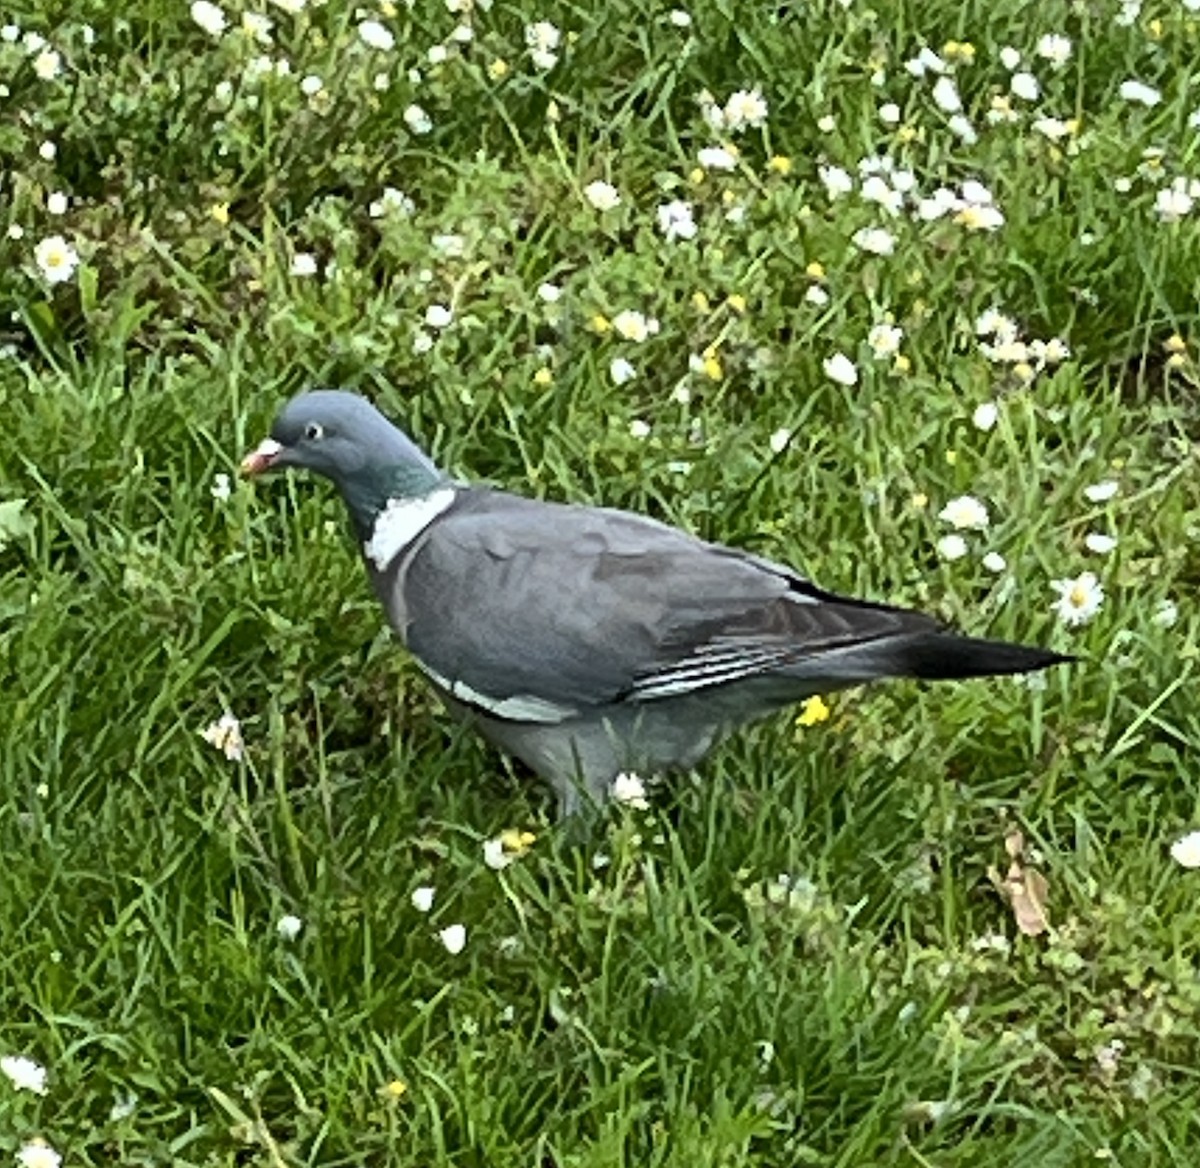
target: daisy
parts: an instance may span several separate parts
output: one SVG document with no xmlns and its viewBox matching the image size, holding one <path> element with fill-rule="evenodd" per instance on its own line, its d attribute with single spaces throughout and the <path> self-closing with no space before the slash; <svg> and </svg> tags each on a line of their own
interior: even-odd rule
<svg viewBox="0 0 1200 1168">
<path fill-rule="evenodd" d="M 1172 859 L 1181 866 L 1189 869 L 1200 868 L 1200 831 L 1193 831 L 1175 841 L 1171 846 L 1170 852 Z"/>
<path fill-rule="evenodd" d="M 60 234 L 42 240 L 35 248 L 34 259 L 44 278 L 49 284 L 58 284 L 71 279 L 80 261 L 78 253 Z"/>
<path fill-rule="evenodd" d="M 417 911 L 426 914 L 431 911 L 435 897 L 435 888 L 431 886 L 420 886 L 413 891 L 410 897 L 411 904 Z"/>
<path fill-rule="evenodd" d="M 368 47 L 385 52 L 391 51 L 395 45 L 395 37 L 383 24 L 375 20 L 364 20 L 358 26 L 359 37 Z"/>
<path fill-rule="evenodd" d="M 668 242 L 680 239 L 689 240 L 695 237 L 698 229 L 694 217 L 692 205 L 686 201 L 676 200 L 660 205 L 657 209 L 658 226 Z"/>
<path fill-rule="evenodd" d="M 903 335 L 903 328 L 882 322 L 872 327 L 867 336 L 867 341 L 875 357 L 880 359 L 895 355 L 898 351 Z"/>
<path fill-rule="evenodd" d="M 659 330 L 659 322 L 654 318 L 649 318 L 639 311 L 635 310 L 623 310 L 614 317 L 611 323 L 613 329 L 621 338 L 642 344 L 649 336 L 656 334 Z"/>
<path fill-rule="evenodd" d="M 1035 50 L 1037 55 L 1049 61 L 1054 67 L 1061 67 L 1070 57 L 1072 50 L 1072 43 L 1069 38 L 1060 34 L 1045 34 L 1039 39 Z"/>
<path fill-rule="evenodd" d="M 1088 571 L 1075 578 L 1068 578 L 1052 581 L 1051 586 L 1058 595 L 1058 600 L 1054 603 L 1053 610 L 1063 624 L 1069 627 L 1081 626 L 1092 620 L 1101 608 L 1104 598 L 1103 586 L 1093 572 Z"/>
<path fill-rule="evenodd" d="M 438 935 L 440 940 L 447 952 L 454 956 L 460 954 L 466 946 L 467 940 L 467 928 L 461 924 L 452 924 L 440 930 Z"/>
<path fill-rule="evenodd" d="M 635 772 L 620 772 L 612 782 L 610 792 L 614 801 L 636 810 L 648 810 L 649 806 L 644 781 Z"/>
<path fill-rule="evenodd" d="M 303 928 L 303 921 L 297 916 L 289 914 L 280 918 L 276 925 L 276 930 L 281 939 L 287 942 L 294 941 L 299 935 Z"/>
<path fill-rule="evenodd" d="M 227 709 L 219 719 L 200 732 L 201 737 L 207 742 L 222 751 L 228 760 L 238 762 L 244 758 L 244 741 L 239 720 Z"/>
<path fill-rule="evenodd" d="M 895 247 L 895 238 L 888 230 L 881 228 L 862 228 L 852 236 L 852 241 L 856 247 L 865 252 L 876 255 L 888 256 L 893 254 Z"/>
<path fill-rule="evenodd" d="M 768 105 L 757 88 L 751 91 L 740 90 L 731 95 L 726 104 L 723 113 L 725 126 L 733 133 L 745 128 L 757 128 L 763 126 L 768 114 Z"/>
<path fill-rule="evenodd" d="M 213 36 L 220 36 L 227 26 L 227 20 L 223 11 L 215 4 L 207 0 L 195 0 L 190 7 L 190 13 L 193 19 L 204 31 Z"/>
<path fill-rule="evenodd" d="M 636 378 L 636 369 L 631 362 L 622 357 L 615 357 L 610 364 L 610 376 L 615 385 L 620 386 Z"/>
<path fill-rule="evenodd" d="M 59 1168 L 62 1163 L 62 1156 L 43 1140 L 36 1139 L 23 1145 L 16 1153 L 16 1159 L 21 1168 Z"/>
<path fill-rule="evenodd" d="M 46 1095 L 46 1069 L 34 1060 L 24 1056 L 5 1056 L 0 1059 L 0 1070 L 10 1081 L 15 1089 L 27 1091 L 40 1095 Z"/>
<path fill-rule="evenodd" d="M 858 380 L 858 370 L 852 361 L 844 353 L 836 352 L 823 360 L 823 368 L 827 376 L 839 384 L 849 387 L 855 385 Z"/>
<path fill-rule="evenodd" d="M 602 212 L 611 210 L 618 206 L 621 200 L 617 189 L 608 182 L 599 180 L 589 183 L 583 190 L 584 197 L 595 209 Z"/>
<path fill-rule="evenodd" d="M 978 499 L 969 495 L 963 495 L 950 500 L 939 513 L 938 518 L 948 523 L 957 530 L 985 530 L 989 524 L 989 516 L 986 506 Z"/>
</svg>

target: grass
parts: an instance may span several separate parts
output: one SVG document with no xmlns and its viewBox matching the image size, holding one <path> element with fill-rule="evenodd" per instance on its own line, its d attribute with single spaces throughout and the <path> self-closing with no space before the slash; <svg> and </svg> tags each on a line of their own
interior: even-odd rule
<svg viewBox="0 0 1200 1168">
<path fill-rule="evenodd" d="M 49 1068 L 45 1097 L 0 1085 L 0 1158 L 43 1138 L 71 1165 L 912 1165 L 1191 1165 L 1200 1135 L 1200 899 L 1169 845 L 1200 824 L 1195 689 L 1200 513 L 1196 216 L 1162 222 L 1156 192 L 1196 172 L 1197 131 L 1189 122 L 1200 19 L 1183 5 L 1149 2 L 1124 25 L 1117 4 L 729 4 L 698 0 L 684 29 L 648 0 L 588 6 L 504 4 L 461 18 L 432 0 L 372 12 L 331 0 L 292 14 L 270 3 L 272 45 L 243 36 L 236 3 L 223 36 L 206 34 L 181 4 L 36 3 L 8 15 L 62 54 L 58 76 L 26 43 L 0 40 L 4 239 L 0 239 L 0 846 L 0 1054 L 26 1054 Z M 382 622 L 330 491 L 300 479 L 212 494 L 291 392 L 316 383 L 366 392 L 453 471 L 535 495 L 629 507 L 803 567 L 826 587 L 930 608 L 971 631 L 1047 644 L 1082 657 L 1036 688 L 1004 680 L 927 688 L 901 683 L 833 696 L 824 724 L 780 720 L 733 739 L 693 774 L 657 787 L 650 812 L 615 808 L 583 845 L 554 827 L 549 794 L 447 720 Z M 1006 220 L 996 232 L 885 214 L 860 196 L 859 159 L 884 154 L 915 172 L 921 195 L 974 178 L 989 187 Z M 1049 887 L 1050 929 L 1025 937 L 987 877 L 1016 829 Z M 758 87 L 770 106 L 764 126 L 737 134 L 737 169 L 695 174 L 697 150 L 727 138 L 706 127 L 696 97 Z M 973 324 L 993 304 L 1014 318 L 1025 341 L 1063 338 L 1070 359 L 1038 369 L 987 359 Z M 926 44 L 945 55 L 978 140 L 966 141 L 904 64 Z M 939 554 L 941 506 L 964 492 L 986 501 L 992 521 L 958 560 Z M 1106 590 L 1096 619 L 1073 629 L 1055 619 L 1050 582 L 1088 570 Z M 1012 123 L 987 121 L 1009 44 L 1043 91 Z M 514 826 L 537 834 L 532 850 L 498 873 L 483 865 L 482 842 Z M 245 760 L 231 763 L 199 733 L 229 708 L 242 720 Z M 564 32 L 553 70 L 531 64 L 523 28 L 545 18 Z M 80 254 L 69 280 L 48 282 L 33 249 L 58 234 Z M 666 242 L 654 209 L 673 198 L 694 204 L 698 237 Z M 643 344 L 617 338 L 610 321 L 629 308 L 661 322 Z M 867 330 L 889 318 L 904 330 L 899 360 L 872 355 Z M 865 256 L 850 239 L 872 225 L 895 233 L 894 255 Z M 396 36 L 392 51 L 367 49 L 356 25 L 373 14 Z M 1057 70 L 1034 49 L 1052 31 L 1072 37 L 1073 53 Z M 581 193 L 596 178 L 613 182 L 623 201 L 601 215 Z M 817 173 L 831 163 L 855 175 L 854 192 L 833 200 Z M 413 198 L 412 215 L 368 213 L 387 185 Z M 840 350 L 858 366 L 852 388 L 826 377 L 823 360 Z M 1151 108 L 1118 96 L 1126 77 L 1162 90 Z M 463 923 L 468 944 L 452 956 L 437 933 Z M 1107 557 L 1084 550 L 1089 531 L 1118 537 Z M 432 303 L 454 309 L 446 330 L 422 324 Z M 1079 119 L 1056 143 L 1036 118 Z M 403 114 L 416 101 L 433 127 L 415 135 Z M 437 888 L 428 917 L 409 902 L 420 885 Z M 289 76 L 263 75 L 257 56 L 289 60 Z M 970 421 L 985 401 L 1000 407 L 991 431 Z M 631 360 L 638 376 L 614 386 L 612 358 Z M 1113 499 L 1091 503 L 1084 488 L 1112 478 Z M 304 922 L 290 942 L 276 930 L 285 914 Z M 317 275 L 293 274 L 299 253 L 316 257 Z"/>
</svg>

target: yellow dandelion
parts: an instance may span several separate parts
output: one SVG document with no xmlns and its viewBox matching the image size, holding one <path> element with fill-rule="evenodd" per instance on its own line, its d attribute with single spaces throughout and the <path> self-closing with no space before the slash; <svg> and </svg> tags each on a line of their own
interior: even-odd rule
<svg viewBox="0 0 1200 1168">
<path fill-rule="evenodd" d="M 1153 18 L 1147 24 L 1147 30 L 1151 39 L 1158 40 L 1162 39 L 1164 26 L 1161 18 Z"/>
<path fill-rule="evenodd" d="M 706 171 L 701 167 L 694 167 L 689 174 L 689 180 L 694 185 L 700 185 L 704 183 L 706 176 Z"/>
<path fill-rule="evenodd" d="M 226 202 L 214 203 L 209 209 L 209 213 L 212 219 L 223 226 L 228 224 L 229 220 L 229 204 Z"/>
<path fill-rule="evenodd" d="M 590 324 L 594 332 L 602 335 L 610 331 L 612 325 L 608 318 L 602 314 L 599 313 L 592 316 Z"/>
<path fill-rule="evenodd" d="M 536 841 L 536 835 L 532 832 L 515 829 L 506 829 L 500 833 L 499 838 L 503 851 L 510 856 L 519 856 L 527 853 Z"/>
<path fill-rule="evenodd" d="M 394 18 L 397 14 L 398 9 L 392 0 L 383 0 L 379 5 L 379 10 L 382 15 L 387 18 Z"/>
<path fill-rule="evenodd" d="M 1167 352 L 1173 354 L 1180 354 L 1186 351 L 1186 342 L 1179 333 L 1175 333 L 1164 342 L 1164 347 Z"/>
<path fill-rule="evenodd" d="M 536 385 L 543 386 L 550 386 L 553 382 L 553 372 L 549 367 L 543 366 L 534 374 L 533 380 Z"/>
<path fill-rule="evenodd" d="M 505 78 L 510 71 L 510 67 L 507 61 L 501 58 L 497 58 L 488 65 L 488 74 L 491 79 L 495 81 L 499 81 Z"/>
<path fill-rule="evenodd" d="M 918 138 L 918 130 L 910 124 L 904 123 L 897 130 L 895 136 L 898 142 L 905 144 L 910 143 Z"/>
<path fill-rule="evenodd" d="M 1178 369 L 1187 365 L 1187 357 L 1185 353 L 1175 352 L 1168 357 L 1165 363 L 1168 369 Z"/>
<path fill-rule="evenodd" d="M 896 373 L 903 374 L 908 374 L 911 370 L 911 359 L 907 356 L 903 354 L 898 354 L 895 358 L 893 364 L 893 369 Z"/>
<path fill-rule="evenodd" d="M 407 1083 L 397 1077 L 387 1083 L 382 1090 L 382 1093 L 389 1098 L 397 1101 L 403 1098 L 408 1092 L 408 1087 Z"/>
<path fill-rule="evenodd" d="M 707 313 L 711 311 L 711 306 L 708 296 L 702 291 L 698 290 L 693 293 L 691 300 L 693 307 L 698 311 L 702 313 Z"/>
<path fill-rule="evenodd" d="M 811 279 L 819 281 L 823 281 L 826 277 L 826 271 L 823 265 L 819 262 L 814 260 L 809 262 L 805 269 L 805 274 Z"/>
<path fill-rule="evenodd" d="M 826 704 L 820 695 L 814 695 L 806 700 L 802 705 L 801 710 L 795 720 L 798 727 L 808 728 L 827 721 L 831 715 L 830 707 Z"/>
<path fill-rule="evenodd" d="M 772 156 L 767 165 L 767 169 L 782 176 L 790 174 L 793 168 L 793 164 L 791 158 L 785 155 L 777 155 Z"/>
<path fill-rule="evenodd" d="M 734 293 L 728 296 L 726 302 L 731 309 L 736 313 L 740 315 L 745 313 L 747 309 L 747 300 L 743 295 Z"/>
<path fill-rule="evenodd" d="M 953 466 L 957 464 L 957 452 L 953 449 L 948 449 L 945 453 L 945 460 L 948 465 Z"/>
<path fill-rule="evenodd" d="M 923 492 L 916 492 L 911 496 L 910 503 L 914 510 L 923 510 L 928 506 L 929 498 L 927 494 Z"/>
<path fill-rule="evenodd" d="M 716 353 L 710 350 L 705 353 L 703 357 L 703 370 L 706 376 L 714 382 L 719 381 L 723 378 L 723 367 L 719 358 Z"/>
</svg>

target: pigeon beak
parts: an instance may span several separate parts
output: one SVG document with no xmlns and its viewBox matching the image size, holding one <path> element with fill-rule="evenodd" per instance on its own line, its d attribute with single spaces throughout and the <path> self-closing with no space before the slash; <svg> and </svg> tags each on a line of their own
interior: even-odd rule
<svg viewBox="0 0 1200 1168">
<path fill-rule="evenodd" d="M 255 449 L 246 455 L 241 464 L 240 469 L 242 474 L 247 477 L 254 477 L 270 469 L 276 461 L 283 449 L 282 445 L 273 439 L 267 438 Z"/>
</svg>

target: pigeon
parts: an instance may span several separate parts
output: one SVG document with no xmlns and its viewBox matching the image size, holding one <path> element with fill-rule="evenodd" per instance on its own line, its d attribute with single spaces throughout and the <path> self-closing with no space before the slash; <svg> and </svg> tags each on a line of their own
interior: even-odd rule
<svg viewBox="0 0 1200 1168">
<path fill-rule="evenodd" d="M 729 732 L 818 694 L 883 678 L 958 679 L 1034 671 L 1071 659 L 1051 650 L 957 634 L 926 613 L 826 592 L 789 566 L 700 538 L 654 519 L 621 510 L 539 500 L 451 478 L 366 399 L 350 392 L 320 389 L 302 393 L 284 406 L 266 438 L 241 464 L 248 477 L 287 468 L 306 469 L 333 481 L 347 508 L 371 583 L 395 631 L 450 713 L 468 720 L 489 742 L 519 759 L 554 788 L 563 817 L 605 801 L 618 777 L 693 769 Z"/>
</svg>

